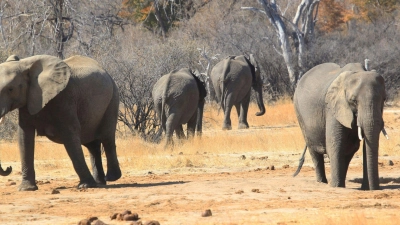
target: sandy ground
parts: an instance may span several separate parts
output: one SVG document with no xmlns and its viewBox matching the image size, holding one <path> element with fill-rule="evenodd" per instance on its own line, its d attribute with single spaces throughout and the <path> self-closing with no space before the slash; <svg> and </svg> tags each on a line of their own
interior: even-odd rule
<svg viewBox="0 0 400 225">
<path fill-rule="evenodd" d="M 128 210 L 138 213 L 142 221 L 156 220 L 163 224 L 316 224 L 400 224 L 398 213 L 400 205 L 400 157 L 382 156 L 380 170 L 382 191 L 359 191 L 362 175 L 361 156 L 356 156 L 352 161 L 347 178 L 347 188 L 332 188 L 327 185 L 315 182 L 315 176 L 309 154 L 305 165 L 299 175 L 293 179 L 292 175 L 296 168 L 300 153 L 279 153 L 269 154 L 263 153 L 249 153 L 241 160 L 269 160 L 270 165 L 276 165 L 274 171 L 269 168 L 251 168 L 245 167 L 232 169 L 228 168 L 186 168 L 170 171 L 143 171 L 134 173 L 126 171 L 121 179 L 104 187 L 82 190 L 75 189 L 78 181 L 76 175 L 63 176 L 57 169 L 38 176 L 38 192 L 18 192 L 17 187 L 21 179 L 19 173 L 14 171 L 10 176 L 0 178 L 0 224 L 77 224 L 80 220 L 94 215 L 107 224 L 129 224 L 129 222 L 109 219 L 111 214 Z M 211 217 L 201 217 L 202 211 L 209 209 L 213 212 Z M 387 164 L 389 159 L 393 161 L 394 165 Z M 268 159 L 262 158 L 261 155 L 269 155 Z M 54 194 L 52 190 L 58 190 L 59 194 Z M 289 167 L 284 165 L 289 161 Z M 5 161 L 3 165 L 8 165 Z"/>
</svg>

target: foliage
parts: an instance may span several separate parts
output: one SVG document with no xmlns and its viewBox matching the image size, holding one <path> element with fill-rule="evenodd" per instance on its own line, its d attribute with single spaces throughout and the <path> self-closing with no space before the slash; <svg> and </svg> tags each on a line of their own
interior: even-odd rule
<svg viewBox="0 0 400 225">
<path fill-rule="evenodd" d="M 158 1 L 162 13 L 166 12 L 163 18 L 167 28 L 166 38 L 160 39 L 159 24 L 143 25 L 144 15 L 155 13 L 154 9 L 146 8 L 145 2 L 149 7 L 156 1 L 140 0 L 102 0 L 84 1 L 64 0 L 62 17 L 71 18 L 74 28 L 70 38 L 64 42 L 63 54 L 66 58 L 76 54 L 87 55 L 97 60 L 110 74 L 116 81 L 119 88 L 121 101 L 118 130 L 122 136 L 133 135 L 140 135 L 150 139 L 159 128 L 152 107 L 151 92 L 153 85 L 158 78 L 174 69 L 187 67 L 204 72 L 205 68 L 198 62 L 203 60 L 197 48 L 205 48 L 210 56 L 216 56 L 211 62 L 211 68 L 225 56 L 252 53 L 257 57 L 264 84 L 264 99 L 269 102 L 274 102 L 283 96 L 291 95 L 291 86 L 287 69 L 283 60 L 274 29 L 263 14 L 242 10 L 241 6 L 259 7 L 258 2 L 253 0 L 192 0 Z M 396 97 L 400 88 L 400 81 L 398 77 L 400 52 L 399 2 L 394 0 L 352 0 L 348 1 L 324 0 L 320 2 L 314 35 L 308 41 L 304 61 L 304 69 L 307 70 L 320 63 L 333 62 L 342 65 L 351 62 L 363 63 L 366 58 L 371 59 L 370 66 L 384 76 L 390 102 Z M 51 3 L 58 0 L 20 0 L 0 2 L 0 58 L 3 62 L 10 54 L 16 54 L 22 58 L 35 54 L 45 54 L 56 55 L 54 33 L 50 19 L 54 14 Z M 275 1 L 279 4 L 279 12 L 286 18 L 293 18 L 298 6 L 290 0 Z M 16 117 L 12 117 L 9 128 L 1 127 L 11 134 L 7 137 L 15 137 Z M 142 11 L 142 17 L 131 17 L 136 12 L 134 6 Z M 69 35 L 70 25 L 66 23 L 64 28 L 65 36 Z M 292 51 L 296 51 L 296 42 L 290 40 Z M 173 15 L 167 4 L 174 4 Z M 4 131 L 0 131 L 2 139 L 6 137 Z M 130 2 L 135 5 L 126 6 Z"/>
<path fill-rule="evenodd" d="M 321 1 L 320 5 L 318 21 L 318 29 L 325 32 L 331 32 L 337 29 L 341 28 L 343 29 L 342 25 L 346 23 L 348 20 L 352 18 L 353 17 L 348 16 L 349 12 L 345 8 L 344 4 L 334 0 L 323 0 L 325 1 Z"/>
<path fill-rule="evenodd" d="M 380 19 L 380 17 L 384 16 L 388 16 L 392 13 L 397 9 L 398 10 L 400 5 L 398 0 L 350 0 L 351 4 L 354 4 L 354 17 L 360 19 L 371 22 L 375 22 Z"/>
</svg>

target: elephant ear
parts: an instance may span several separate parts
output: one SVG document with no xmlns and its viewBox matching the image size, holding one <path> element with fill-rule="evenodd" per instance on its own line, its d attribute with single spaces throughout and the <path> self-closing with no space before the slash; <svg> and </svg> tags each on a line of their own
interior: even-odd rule
<svg viewBox="0 0 400 225">
<path fill-rule="evenodd" d="M 255 59 L 253 54 L 250 54 L 249 57 L 249 59 L 251 63 L 255 68 L 257 71 L 258 67 L 258 64 L 256 60 Z"/>
<path fill-rule="evenodd" d="M 32 115 L 37 114 L 44 106 L 67 86 L 71 73 L 70 67 L 66 63 L 60 59 L 56 57 L 50 56 L 34 56 L 26 59 L 29 67 L 28 70 L 30 82 L 28 93 L 27 105 L 29 113 Z"/>
<path fill-rule="evenodd" d="M 355 72 L 349 71 L 345 71 L 340 74 L 332 83 L 328 89 L 327 93 L 325 97 L 325 102 L 327 106 L 332 112 L 337 120 L 344 126 L 351 129 L 354 118 L 351 108 L 346 99 L 345 86 L 344 84 L 346 77 Z"/>
<path fill-rule="evenodd" d="M 193 72 L 191 71 L 192 76 L 194 77 L 199 91 L 199 100 L 204 100 L 207 95 L 206 86 L 205 88 L 205 83 L 201 78 L 201 73 L 197 70 L 196 70 Z"/>
<path fill-rule="evenodd" d="M 20 60 L 18 56 L 14 55 L 12 55 L 8 57 L 6 61 L 7 62 L 15 61 L 19 61 Z"/>
</svg>

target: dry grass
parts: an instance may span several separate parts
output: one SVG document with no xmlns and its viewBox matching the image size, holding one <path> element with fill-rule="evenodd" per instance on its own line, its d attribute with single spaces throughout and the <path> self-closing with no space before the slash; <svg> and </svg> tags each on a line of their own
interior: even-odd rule
<svg viewBox="0 0 400 225">
<path fill-rule="evenodd" d="M 237 117 L 236 112 L 232 112 L 232 118 L 233 131 L 221 131 L 223 113 L 218 111 L 218 106 L 207 105 L 204 114 L 204 129 L 203 137 L 181 142 L 175 140 L 176 144 L 174 150 L 163 150 L 164 142 L 158 145 L 145 142 L 137 137 L 117 140 L 117 150 L 121 166 L 124 171 L 138 172 L 145 170 L 167 170 L 183 168 L 228 168 L 259 167 L 266 166 L 266 162 L 261 160 L 240 160 L 239 156 L 243 154 L 250 156 L 259 156 L 282 152 L 300 153 L 304 146 L 304 141 L 297 123 L 293 106 L 290 100 L 284 100 L 272 106 L 266 106 L 266 115 L 259 117 L 254 115 L 258 110 L 255 104 L 250 105 L 248 120 L 251 129 L 243 130 L 237 130 Z M 49 141 L 45 138 L 37 138 L 36 145 L 35 160 L 37 170 L 64 169 L 73 174 L 72 165 L 63 146 Z M 397 113 L 384 113 L 387 130 L 392 139 L 386 140 L 382 135 L 381 142 L 380 155 L 399 155 L 400 147 L 395 137 L 399 135 L 399 131 L 396 126 L 400 117 Z M 4 162 L 15 162 L 19 167 L 19 151 L 16 143 L 0 143 L 0 159 Z M 87 149 L 83 148 L 85 153 L 89 165 Z"/>
</svg>

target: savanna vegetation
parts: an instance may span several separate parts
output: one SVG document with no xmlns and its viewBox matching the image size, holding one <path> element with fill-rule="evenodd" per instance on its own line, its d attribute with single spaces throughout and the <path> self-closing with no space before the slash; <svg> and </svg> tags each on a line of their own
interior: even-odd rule
<svg viewBox="0 0 400 225">
<path fill-rule="evenodd" d="M 65 58 L 77 54 L 89 56 L 100 62 L 116 81 L 120 90 L 119 137 L 138 136 L 148 137 L 156 133 L 159 124 L 155 120 L 151 95 L 152 86 L 159 77 L 174 69 L 185 67 L 200 71 L 206 77 L 211 67 L 228 55 L 246 54 L 253 53 L 258 58 L 264 83 L 264 98 L 270 105 L 281 99 L 290 97 L 298 80 L 307 70 L 320 63 L 333 62 L 343 65 L 349 62 L 357 62 L 364 63 L 368 58 L 368 69 L 375 69 L 385 77 L 388 94 L 388 103 L 392 103 L 397 96 L 399 87 L 398 74 L 400 70 L 400 3 L 395 0 L 228 0 L 101 0 L 86 1 L 64 0 L 18 0 L 20 1 L 0 1 L 0 61 L 4 61 L 10 54 L 15 54 L 22 58 L 39 54 L 47 54 Z M 1 139 L 13 139 L 15 135 L 17 115 L 15 111 L 1 127 Z M 208 98 L 208 107 L 213 107 L 214 100 L 212 90 Z"/>
</svg>

